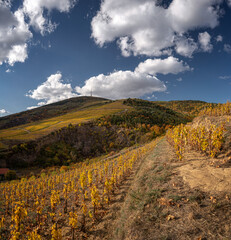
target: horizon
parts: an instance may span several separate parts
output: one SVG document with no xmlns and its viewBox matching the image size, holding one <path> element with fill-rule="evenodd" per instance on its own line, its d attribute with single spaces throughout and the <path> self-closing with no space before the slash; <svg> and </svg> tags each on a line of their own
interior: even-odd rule
<svg viewBox="0 0 231 240">
<path fill-rule="evenodd" d="M 78 97 L 74 97 L 66 99 L 56 102 L 55 102 L 41 106 L 39 106 L 36 108 L 28 109 L 20 111 L 21 112 L 10 113 L 3 116 L 0 116 L 0 119 L 11 115 L 23 113 L 22 112 L 32 111 L 41 108 L 46 108 L 44 107 L 48 106 L 61 102 L 70 100 L 76 98 L 83 97 L 96 98 L 100 98 L 111 101 L 119 101 L 129 99 L 129 98 L 119 99 L 109 99 L 101 97 L 95 96 L 76 96 Z M 131 99 L 139 99 L 152 102 L 172 102 L 177 101 L 175 102 L 182 101 L 188 101 L 199 102 L 212 103 L 219 104 L 219 102 L 215 103 L 216 102 L 209 102 L 198 100 L 199 99 L 195 100 L 190 99 L 184 100 L 170 100 L 166 101 L 162 100 L 150 100 L 139 98 L 130 98 Z"/>
</svg>

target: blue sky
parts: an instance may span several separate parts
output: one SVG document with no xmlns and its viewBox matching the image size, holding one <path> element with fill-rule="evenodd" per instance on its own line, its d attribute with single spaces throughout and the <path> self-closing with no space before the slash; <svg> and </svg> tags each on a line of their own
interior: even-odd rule
<svg viewBox="0 0 231 240">
<path fill-rule="evenodd" d="M 215 0 L 175 0 L 171 1 L 143 0 L 106 0 L 102 2 L 97 0 L 38 0 L 6 1 L 0 0 L 0 116 L 33 108 L 75 96 L 88 95 L 93 91 L 92 95 L 115 99 L 131 97 L 136 97 L 152 100 L 179 100 L 192 99 L 213 102 L 225 102 L 230 99 L 231 77 L 230 63 L 231 59 L 231 33 L 230 29 L 231 15 L 231 1 Z"/>
</svg>

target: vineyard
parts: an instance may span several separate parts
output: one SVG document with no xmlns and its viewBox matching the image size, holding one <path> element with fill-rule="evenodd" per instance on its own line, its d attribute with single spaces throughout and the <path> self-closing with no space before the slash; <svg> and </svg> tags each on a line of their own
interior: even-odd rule
<svg viewBox="0 0 231 240">
<path fill-rule="evenodd" d="M 199 116 L 206 117 L 213 117 L 217 118 L 222 117 L 224 118 L 222 123 L 214 124 L 211 123 L 210 119 L 206 118 L 197 126 L 187 125 L 181 124 L 172 129 L 168 131 L 167 138 L 169 142 L 174 148 L 178 159 L 182 161 L 184 154 L 186 146 L 201 153 L 208 155 L 212 158 L 217 157 L 221 150 L 224 140 L 225 125 L 230 122 L 231 108 L 231 104 L 228 100 L 226 104 L 219 104 L 215 106 L 213 104 L 209 104 L 209 106 L 204 109 L 200 111 Z"/>
<path fill-rule="evenodd" d="M 39 172 L 36 176 L 32 173 L 13 181 L 0 183 L 0 239 L 24 240 L 99 239 L 110 239 L 111 235 L 118 239 L 145 239 L 152 240 L 154 235 L 157 239 L 204 239 L 221 239 L 217 236 L 230 236 L 231 228 L 222 232 L 212 227 L 211 221 L 223 228 L 224 222 L 220 216 L 225 216 L 230 219 L 222 206 L 230 208 L 231 203 L 229 194 L 199 192 L 202 186 L 212 189 L 210 185 L 218 186 L 217 178 L 230 183 L 228 171 L 231 165 L 231 154 L 230 147 L 231 125 L 230 120 L 231 104 L 209 104 L 195 101 L 190 109 L 190 102 L 184 102 L 183 112 L 191 113 L 187 115 L 154 103 L 137 99 L 129 99 L 124 101 L 111 102 L 101 106 L 96 106 L 76 112 L 70 112 L 61 116 L 27 124 L 22 129 L 18 126 L 0 131 L 0 136 L 13 139 L 18 134 L 17 138 L 35 138 L 44 132 L 44 136 L 33 142 L 23 142 L 12 147 L 11 157 L 15 166 L 17 156 L 20 163 L 34 155 L 35 159 L 32 163 L 46 169 Z M 192 116 L 201 110 L 198 116 L 191 123 L 187 123 Z M 179 108 L 178 102 L 170 102 L 171 108 Z M 204 216 L 197 219 L 195 210 Z M 47 135 L 50 129 L 58 129 Z M 198 184 L 195 190 L 190 184 Z M 199 220 L 208 221 L 206 226 Z M 188 210 L 193 217 L 188 218 Z M 214 214 L 222 214 L 213 219 Z M 166 136 L 158 138 L 167 131 Z M 209 236 L 209 230 L 215 235 Z M 88 121 L 90 115 L 94 120 Z M 4 148 L 5 144 L 1 143 L 0 147 Z M 125 238 L 127 232 L 129 237 Z"/>
<path fill-rule="evenodd" d="M 167 138 L 169 142 L 174 148 L 178 159 L 181 160 L 183 159 L 185 148 L 188 147 L 199 152 L 206 154 L 213 158 L 217 156 L 221 150 L 224 139 L 224 123 L 219 126 L 209 123 L 207 127 L 201 125 L 196 128 L 190 127 L 191 126 L 186 126 L 182 124 L 168 131 Z"/>
<path fill-rule="evenodd" d="M 228 100 L 225 104 L 219 104 L 216 106 L 212 105 L 214 104 L 209 104 L 209 106 L 202 110 L 201 111 L 199 114 L 199 116 L 205 116 L 203 115 L 210 116 L 226 116 L 224 115 L 230 116 L 231 114 L 231 104 Z"/>
<path fill-rule="evenodd" d="M 100 106 L 92 107 L 74 112 L 67 113 L 63 115 L 43 120 L 23 125 L 18 125 L 20 126 L 0 130 L 0 140 L 3 139 L 5 140 L 10 139 L 25 140 L 32 140 L 46 135 L 53 131 L 57 130 L 70 124 L 77 124 L 81 123 L 107 115 L 112 114 L 123 111 L 131 107 L 123 105 L 121 101 L 116 102 L 110 103 Z"/>
<path fill-rule="evenodd" d="M 109 206 L 125 180 L 137 169 L 141 161 L 149 151 L 153 149 L 157 142 L 153 141 L 145 146 L 126 151 L 115 158 L 102 160 L 92 160 L 88 162 L 83 162 L 69 168 L 65 167 L 61 167 L 59 171 L 48 174 L 43 173 L 38 177 L 33 176 L 28 179 L 24 178 L 20 180 L 11 182 L 1 183 L 0 188 L 0 239 L 10 239 L 15 240 L 26 239 L 30 240 L 49 239 L 55 240 L 66 239 L 80 239 L 80 237 L 87 237 L 90 230 L 107 215 Z"/>
</svg>

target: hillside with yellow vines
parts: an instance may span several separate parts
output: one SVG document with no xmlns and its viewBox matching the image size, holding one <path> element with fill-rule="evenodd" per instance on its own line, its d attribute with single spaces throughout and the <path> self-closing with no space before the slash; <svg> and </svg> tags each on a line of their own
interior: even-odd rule
<svg viewBox="0 0 231 240">
<path fill-rule="evenodd" d="M 77 239 L 89 237 L 90 231 L 100 221 L 107 216 L 110 211 L 110 206 L 113 201 L 117 201 L 115 197 L 123 186 L 128 178 L 132 176 L 142 160 L 149 151 L 157 144 L 153 142 L 137 149 L 124 151 L 116 157 L 107 159 L 95 160 L 78 164 L 69 168 L 63 167 L 54 171 L 49 174 L 42 173 L 37 177 L 32 176 L 30 179 L 23 178 L 17 181 L 0 184 L 0 199 L 1 203 L 0 214 L 0 239 L 52 239 L 56 240 L 61 239 Z"/>
<path fill-rule="evenodd" d="M 231 175 L 230 138 L 231 140 L 230 103 L 214 106 L 206 109 L 190 123 L 181 115 L 166 108 L 145 101 L 130 99 L 119 103 L 128 103 L 128 105 L 120 105 L 116 102 L 83 110 L 86 114 L 82 123 L 78 122 L 76 113 L 69 113 L 62 116 L 62 122 L 70 126 L 54 131 L 35 142 L 22 143 L 12 147 L 12 151 L 22 157 L 29 157 L 29 151 L 37 152 L 40 147 L 40 163 L 45 167 L 47 162 L 59 166 L 46 168 L 35 174 L 30 174 L 13 181 L 7 181 L 0 183 L 0 239 L 24 240 L 101 239 L 114 239 L 118 240 L 131 239 L 137 240 L 170 239 L 229 239 L 231 235 L 231 217 L 230 212 L 231 202 L 230 187 Z M 92 157 L 79 160 L 75 154 L 79 154 L 81 149 L 97 151 L 103 150 L 97 158 Z M 92 111 L 97 118 L 90 122 L 86 111 Z M 111 150 L 120 147 L 130 146 L 121 151 L 115 152 Z M 116 111 L 111 115 L 101 115 L 104 106 L 104 112 Z M 156 113 L 163 112 L 160 118 L 155 118 Z M 171 120 L 161 122 L 167 115 Z M 166 132 L 166 136 L 158 137 Z"/>
<path fill-rule="evenodd" d="M 21 125 L 11 128 L 4 129 L 0 130 L 0 139 L 8 140 L 7 139 L 26 140 L 25 141 L 29 140 L 33 140 L 39 138 L 48 134 L 51 132 L 71 124 L 75 125 L 107 115 L 118 113 L 126 110 L 133 109 L 129 106 L 123 105 L 123 101 L 115 101 L 117 102 L 108 103 L 104 104 L 104 105 L 86 108 L 84 109 L 72 112 L 59 116 L 23 125 Z"/>
</svg>

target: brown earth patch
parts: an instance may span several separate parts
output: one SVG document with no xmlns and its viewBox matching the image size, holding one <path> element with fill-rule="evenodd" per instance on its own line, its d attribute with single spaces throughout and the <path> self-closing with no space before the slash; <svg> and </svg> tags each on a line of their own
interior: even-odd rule
<svg viewBox="0 0 231 240">
<path fill-rule="evenodd" d="M 192 123 L 191 122 L 192 127 L 197 127 L 201 124 L 206 127 L 211 123 L 217 125 L 225 124 L 224 142 L 222 151 L 218 159 L 212 159 L 208 157 L 194 151 L 188 150 L 184 157 L 184 162 L 181 166 L 176 169 L 176 171 L 188 185 L 192 188 L 199 189 L 203 191 L 214 193 L 222 192 L 225 193 L 231 192 L 231 153 L 230 149 L 231 145 L 231 122 L 228 116 L 210 117 L 212 116 L 201 116 L 194 119 Z"/>
<path fill-rule="evenodd" d="M 231 168 L 216 168 L 208 165 L 208 161 L 206 160 L 203 161 L 199 160 L 194 160 L 189 163 L 182 166 L 178 168 L 179 174 L 188 185 L 192 188 L 197 188 L 207 192 L 215 193 L 222 192 L 228 193 L 231 192 Z"/>
</svg>

